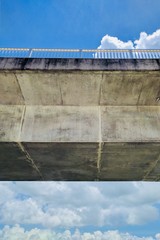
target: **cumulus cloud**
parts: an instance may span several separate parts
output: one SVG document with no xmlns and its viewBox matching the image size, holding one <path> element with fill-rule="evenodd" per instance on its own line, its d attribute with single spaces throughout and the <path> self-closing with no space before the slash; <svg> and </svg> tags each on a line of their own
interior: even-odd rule
<svg viewBox="0 0 160 240">
<path fill-rule="evenodd" d="M 81 233 L 78 229 L 72 234 L 69 230 L 59 233 L 50 230 L 46 230 L 38 229 L 36 228 L 29 231 L 25 231 L 24 228 L 20 227 L 19 225 L 15 225 L 14 227 L 5 226 L 1 231 L 0 229 L 0 239 L 7 240 L 20 240 L 18 239 L 25 240 L 159 240 L 160 238 L 159 239 L 160 234 L 158 232 L 155 237 L 156 238 L 150 237 L 140 237 L 131 235 L 128 233 L 121 233 L 118 231 L 108 231 L 106 232 L 96 231 L 92 233 Z"/>
<path fill-rule="evenodd" d="M 74 210 L 67 208 L 63 207 L 59 208 L 53 208 L 51 205 L 48 209 L 46 206 L 46 210 L 44 204 L 40 204 L 36 201 L 30 198 L 29 199 L 21 200 L 14 199 L 5 203 L 0 211 L 0 213 L 1 223 L 6 224 L 14 224 L 18 223 L 29 224 L 40 224 L 45 227 L 57 227 L 61 226 L 70 227 L 75 226 L 73 225 L 79 226 L 81 218 L 80 217 Z"/>
<path fill-rule="evenodd" d="M 159 219 L 160 195 L 160 183 L 139 182 L 117 183 L 109 182 L 110 183 L 97 182 L 19 182 L 7 183 L 0 182 L 0 188 L 4 194 L 0 194 L 0 224 L 4 224 L 11 225 L 15 224 L 38 225 L 47 228 L 64 227 L 62 228 L 81 227 L 90 225 L 99 226 L 109 226 L 132 225 L 142 225 Z"/>
<path fill-rule="evenodd" d="M 158 29 L 158 30 L 152 33 L 153 34 L 148 34 L 145 32 L 141 32 L 140 34 L 140 38 L 134 42 L 135 44 L 135 48 L 138 49 L 160 49 L 160 29 Z"/>
<path fill-rule="evenodd" d="M 101 41 L 101 45 L 97 48 L 100 49 L 160 49 L 160 29 L 157 30 L 151 34 L 147 34 L 146 32 L 141 32 L 140 35 L 139 39 L 135 40 L 134 42 L 130 40 L 126 42 L 125 42 L 121 40 L 116 37 L 110 36 L 108 34 L 103 37 Z"/>
<path fill-rule="evenodd" d="M 134 47 L 133 42 L 129 40 L 130 41 L 124 42 L 120 40 L 116 37 L 109 36 L 108 34 L 104 36 L 101 41 L 101 45 L 97 48 L 100 49 L 133 49 Z"/>
</svg>

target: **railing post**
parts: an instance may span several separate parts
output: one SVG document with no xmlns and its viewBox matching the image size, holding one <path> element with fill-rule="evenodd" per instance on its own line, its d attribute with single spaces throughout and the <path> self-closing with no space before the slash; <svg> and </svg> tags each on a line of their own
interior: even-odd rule
<svg viewBox="0 0 160 240">
<path fill-rule="evenodd" d="M 130 58 L 133 59 L 134 58 L 132 49 L 129 49 Z"/>
<path fill-rule="evenodd" d="M 80 58 L 82 58 L 82 49 L 79 49 L 80 54 Z"/>
<path fill-rule="evenodd" d="M 30 48 L 28 54 L 28 58 L 31 58 L 32 54 L 32 48 Z"/>
</svg>

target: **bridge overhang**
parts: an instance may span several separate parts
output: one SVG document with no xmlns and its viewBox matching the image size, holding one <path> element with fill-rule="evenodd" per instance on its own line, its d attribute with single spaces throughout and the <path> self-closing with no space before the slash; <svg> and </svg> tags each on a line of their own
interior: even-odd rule
<svg viewBox="0 0 160 240">
<path fill-rule="evenodd" d="M 106 180 L 149 180 L 158 181 L 160 177 L 160 59 L 142 59 L 73 59 L 40 59 L 0 58 L 0 65 L 0 180 Z"/>
</svg>

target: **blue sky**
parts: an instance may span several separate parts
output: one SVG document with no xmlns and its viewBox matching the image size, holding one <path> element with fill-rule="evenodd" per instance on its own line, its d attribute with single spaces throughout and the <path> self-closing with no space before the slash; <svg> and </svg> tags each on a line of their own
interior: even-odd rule
<svg viewBox="0 0 160 240">
<path fill-rule="evenodd" d="M 42 240 L 55 240 L 59 239 L 74 240 L 139 240 L 144 236 L 143 240 L 160 240 L 160 184 L 148 182 L 56 182 L 0 182 L 0 196 L 0 239 L 7 240 L 23 239 L 36 240 L 43 236 Z M 86 233 L 90 234 L 90 238 L 87 237 Z M 97 235 L 102 235 L 98 239 Z M 17 235 L 19 233 L 21 238 Z"/>
<path fill-rule="evenodd" d="M 101 39 L 107 34 L 110 36 L 116 37 L 122 41 L 126 41 L 130 40 L 134 41 L 139 38 L 140 33 L 145 31 L 147 34 L 151 34 L 160 28 L 160 13 L 159 15 L 160 4 L 160 0 L 76 0 L 7 0 L 0 0 L 1 4 L 0 25 L 0 47 L 21 47 L 54 48 L 97 48 L 100 44 Z"/>
</svg>

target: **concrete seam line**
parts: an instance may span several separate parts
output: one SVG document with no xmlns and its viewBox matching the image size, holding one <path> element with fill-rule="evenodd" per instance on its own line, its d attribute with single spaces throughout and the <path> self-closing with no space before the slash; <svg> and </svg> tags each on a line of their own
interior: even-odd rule
<svg viewBox="0 0 160 240">
<path fill-rule="evenodd" d="M 15 72 L 14 75 L 16 79 L 20 92 L 23 99 L 25 105 L 25 100 L 21 87 L 17 76 Z"/>
<path fill-rule="evenodd" d="M 97 179 L 99 179 L 99 176 L 101 168 L 101 164 L 102 150 L 103 146 L 102 137 L 101 120 L 101 106 L 98 107 L 99 119 L 99 143 L 98 150 L 97 155 L 98 153 L 97 162 L 97 167 L 98 171 L 97 175 Z"/>
<path fill-rule="evenodd" d="M 21 135 L 22 131 L 25 118 L 26 108 L 26 106 L 24 105 L 22 114 L 21 119 L 20 126 L 19 135 L 19 139 L 18 137 L 19 141 L 21 139 Z"/>
<path fill-rule="evenodd" d="M 63 105 L 63 99 L 62 94 L 61 83 L 61 79 L 59 83 L 58 79 L 57 82 L 59 88 L 61 101 L 61 105 Z"/>
<path fill-rule="evenodd" d="M 97 163 L 98 175 L 100 173 L 101 163 L 101 158 L 102 148 L 102 144 L 103 143 L 99 142 L 98 150 L 98 154 Z"/>
<path fill-rule="evenodd" d="M 99 96 L 98 103 L 100 107 L 101 99 L 102 90 L 103 76 L 104 76 L 102 72 L 101 77 L 101 79 L 99 89 Z"/>
<path fill-rule="evenodd" d="M 27 160 L 36 171 L 40 176 L 42 181 L 43 180 L 44 180 L 42 175 L 39 169 L 36 165 L 33 159 L 32 159 L 30 155 L 24 147 L 22 143 L 20 142 L 16 142 L 21 151 L 24 152 L 25 156 L 26 156 Z"/>
<path fill-rule="evenodd" d="M 142 92 L 144 83 L 144 79 L 143 79 L 141 88 L 139 94 L 137 101 L 137 107 L 139 104 L 140 99 Z"/>
</svg>

